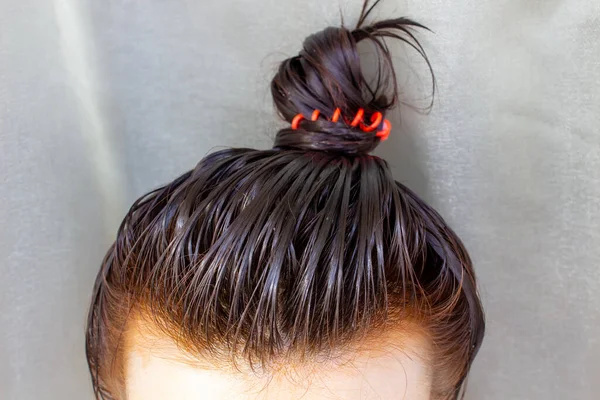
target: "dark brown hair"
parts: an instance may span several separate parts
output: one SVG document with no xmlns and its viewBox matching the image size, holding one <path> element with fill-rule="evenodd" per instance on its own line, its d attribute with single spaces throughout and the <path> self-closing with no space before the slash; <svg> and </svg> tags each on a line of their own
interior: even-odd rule
<svg viewBox="0 0 600 400">
<path fill-rule="evenodd" d="M 289 357 L 307 358 L 326 355 L 372 332 L 406 319 L 417 322 L 431 339 L 435 353 L 435 397 L 457 399 L 484 334 L 484 320 L 471 262 L 462 242 L 438 214 L 401 183 L 395 181 L 385 160 L 368 154 L 380 141 L 374 132 L 366 133 L 341 120 L 335 123 L 328 120 L 337 106 L 348 119 L 363 107 L 367 119 L 376 111 L 384 114 L 399 101 L 396 76 L 385 38 L 399 39 L 416 50 L 429 62 L 413 31 L 424 26 L 403 17 L 365 25 L 371 8 L 366 0 L 356 28 L 330 27 L 306 38 L 301 53 L 282 62 L 270 86 L 279 115 L 289 122 L 299 112 L 309 117 L 316 108 L 323 114 L 317 121 L 303 120 L 297 130 L 286 128 L 277 133 L 273 150 L 233 148 L 209 154 L 192 170 L 137 200 L 128 212 L 102 264 L 94 289 L 87 327 L 86 347 L 96 398 L 122 398 L 121 337 L 133 312 L 149 316 L 158 328 L 194 354 L 233 364 L 243 361 L 266 369 L 273 360 Z M 361 41 L 372 44 L 378 63 L 372 80 L 364 77 L 357 46 Z"/>
</svg>

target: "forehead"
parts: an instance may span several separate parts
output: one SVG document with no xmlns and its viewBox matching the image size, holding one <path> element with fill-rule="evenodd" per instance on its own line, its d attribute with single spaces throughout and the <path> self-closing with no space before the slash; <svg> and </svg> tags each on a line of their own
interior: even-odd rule
<svg viewBox="0 0 600 400">
<path fill-rule="evenodd" d="M 193 399 L 285 400 L 296 399 L 310 400 L 325 399 L 364 400 L 368 399 L 391 400 L 402 398 L 409 400 L 429 400 L 431 389 L 431 372 L 425 359 L 428 348 L 426 341 L 416 337 L 403 340 L 402 348 L 395 346 L 386 346 L 370 349 L 366 348 L 352 355 L 346 354 L 343 362 L 336 360 L 307 362 L 300 366 L 282 368 L 285 372 L 274 372 L 262 375 L 215 366 L 201 360 L 194 362 L 192 356 L 177 347 L 169 338 L 151 333 L 143 327 L 139 326 L 129 330 L 125 354 L 125 386 L 128 400 L 148 400 L 174 398 L 182 400 Z"/>
</svg>

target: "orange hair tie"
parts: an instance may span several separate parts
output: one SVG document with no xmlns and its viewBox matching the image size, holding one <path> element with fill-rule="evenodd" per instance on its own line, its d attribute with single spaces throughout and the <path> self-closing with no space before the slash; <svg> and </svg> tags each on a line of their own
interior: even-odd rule
<svg viewBox="0 0 600 400">
<path fill-rule="evenodd" d="M 381 141 L 386 141 L 389 136 L 392 126 L 390 121 L 386 119 L 383 122 L 383 126 L 382 130 L 378 131 L 375 135 L 380 138 Z"/>
<path fill-rule="evenodd" d="M 351 123 L 349 124 L 353 127 L 356 127 L 362 120 L 364 113 L 364 109 L 360 107 L 355 117 Z"/>
<path fill-rule="evenodd" d="M 361 130 L 365 132 L 373 132 L 383 121 L 383 125 L 382 129 L 376 132 L 376 136 L 382 141 L 386 140 L 389 136 L 392 126 L 389 120 L 383 118 L 383 114 L 378 111 L 373 113 L 370 118 L 371 124 L 369 125 L 365 125 L 363 120 L 364 114 L 364 109 L 360 108 L 350 124 L 351 127 L 355 127 L 359 125 Z M 305 118 L 300 112 L 292 119 L 291 128 L 294 130 L 298 129 L 300 122 Z M 331 122 L 337 122 L 341 114 L 341 108 L 336 108 L 331 118 Z M 320 111 L 315 109 L 312 113 L 311 117 L 311 121 L 316 121 L 320 115 Z"/>
<path fill-rule="evenodd" d="M 300 123 L 304 117 L 301 113 L 298 113 L 293 119 L 291 124 L 291 128 L 294 130 L 298 129 Z M 311 116 L 311 121 L 316 121 L 320 115 L 320 111 L 318 110 L 314 110 Z"/>
<path fill-rule="evenodd" d="M 340 108 L 336 108 L 331 119 L 332 122 L 337 122 L 341 114 L 341 112 Z"/>
<path fill-rule="evenodd" d="M 301 113 L 299 113 L 293 118 L 291 126 L 293 130 L 295 130 L 297 129 L 299 124 L 304 117 Z"/>
<path fill-rule="evenodd" d="M 381 124 L 383 117 L 382 113 L 380 112 L 376 112 L 374 113 L 373 113 L 370 119 L 371 119 L 371 124 L 367 126 L 366 126 L 362 121 L 360 126 L 362 131 L 366 132 L 370 132 L 374 130 Z"/>
</svg>

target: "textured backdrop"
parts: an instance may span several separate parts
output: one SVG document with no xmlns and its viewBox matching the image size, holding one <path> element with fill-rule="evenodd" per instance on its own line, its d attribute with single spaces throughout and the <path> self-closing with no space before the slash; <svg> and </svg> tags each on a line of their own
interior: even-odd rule
<svg viewBox="0 0 600 400">
<path fill-rule="evenodd" d="M 340 7 L 349 23 L 356 20 L 361 0 L 160 1 L 152 0 L 1 0 L 0 5 L 0 384 L 1 399 L 91 399 L 91 391 L 83 351 L 84 322 L 94 275 L 128 205 L 141 194 L 192 167 L 205 154 L 218 146 L 269 147 L 278 123 L 271 106 L 268 81 L 278 61 L 297 52 L 303 37 L 330 24 L 338 25 Z M 600 3 L 596 0 L 501 0 L 409 1 L 385 0 L 378 16 L 408 15 L 428 25 L 435 33 L 420 35 L 434 65 L 440 90 L 432 113 L 427 117 L 406 111 L 392 115 L 393 136 L 376 151 L 394 166 L 395 175 L 440 210 L 463 238 L 475 261 L 488 318 L 488 334 L 471 376 L 468 399 L 599 399 L 600 380 Z M 411 100 L 426 102 L 427 76 L 410 70 L 422 70 L 422 64 L 409 62 L 399 53 L 401 79 Z"/>
</svg>

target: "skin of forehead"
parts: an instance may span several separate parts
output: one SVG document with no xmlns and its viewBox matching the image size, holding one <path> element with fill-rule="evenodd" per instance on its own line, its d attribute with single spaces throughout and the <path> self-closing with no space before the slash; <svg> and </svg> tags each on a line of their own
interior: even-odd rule
<svg viewBox="0 0 600 400">
<path fill-rule="evenodd" d="M 360 400 L 398 400 L 431 400 L 432 371 L 427 360 L 430 349 L 427 339 L 415 330 L 411 334 L 385 333 L 377 340 L 367 340 L 361 345 L 336 357 L 297 364 L 282 362 L 281 366 L 268 373 L 262 374 L 217 365 L 190 354 L 165 335 L 159 333 L 147 323 L 138 319 L 130 323 L 125 336 L 124 363 L 125 389 L 128 400 L 154 400 L 171 398 L 182 400 L 200 399 L 215 400 L 228 399 L 249 400 L 315 400 L 319 399 Z"/>
</svg>

